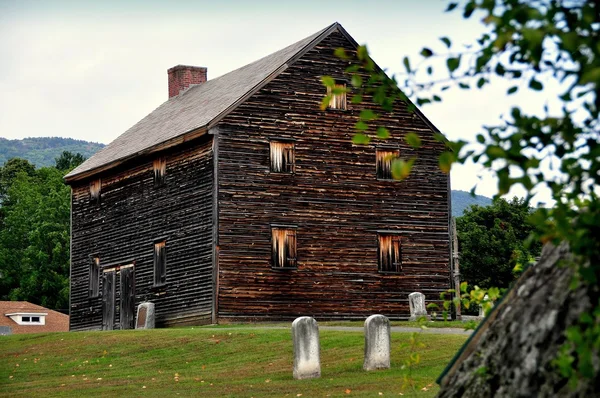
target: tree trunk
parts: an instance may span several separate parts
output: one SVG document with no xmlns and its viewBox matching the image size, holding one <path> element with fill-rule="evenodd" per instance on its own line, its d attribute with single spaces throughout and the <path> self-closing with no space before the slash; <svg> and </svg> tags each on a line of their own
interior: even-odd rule
<svg viewBox="0 0 600 398">
<path fill-rule="evenodd" d="M 465 345 L 455 361 L 451 363 L 439 380 L 441 388 L 438 397 L 553 397 L 562 396 L 585 397 L 600 396 L 598 366 L 598 352 L 595 353 L 596 379 L 580 379 L 576 387 L 569 386 L 567 379 L 561 376 L 558 370 L 552 363 L 566 339 L 564 333 L 568 327 L 575 324 L 583 312 L 590 312 L 592 308 L 588 289 L 582 283 L 576 290 L 569 287 L 575 271 L 567 263 L 575 260 L 569 255 L 567 244 L 557 247 L 546 245 L 539 262 L 534 266 L 529 267 Z"/>
</svg>

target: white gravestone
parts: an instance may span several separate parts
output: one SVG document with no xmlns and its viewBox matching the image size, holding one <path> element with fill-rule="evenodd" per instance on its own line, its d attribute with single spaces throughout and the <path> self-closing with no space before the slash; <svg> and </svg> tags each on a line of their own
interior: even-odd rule
<svg viewBox="0 0 600 398">
<path fill-rule="evenodd" d="M 425 295 L 419 292 L 414 292 L 408 295 L 409 299 L 410 315 L 409 321 L 414 321 L 420 318 L 424 317 L 429 320 L 429 316 L 428 316 L 425 304 Z"/>
<path fill-rule="evenodd" d="M 293 376 L 296 379 L 319 378 L 321 374 L 320 363 L 320 349 L 318 325 L 315 319 L 310 317 L 298 317 L 292 324 L 292 336 L 294 353 Z"/>
<path fill-rule="evenodd" d="M 364 327 L 365 335 L 365 345 L 363 369 L 367 371 L 381 369 L 390 369 L 390 326 L 389 319 L 382 315 L 372 315 L 366 319 Z"/>
<path fill-rule="evenodd" d="M 154 303 L 149 302 L 145 302 L 138 305 L 136 316 L 136 329 L 155 329 L 155 307 Z"/>
</svg>

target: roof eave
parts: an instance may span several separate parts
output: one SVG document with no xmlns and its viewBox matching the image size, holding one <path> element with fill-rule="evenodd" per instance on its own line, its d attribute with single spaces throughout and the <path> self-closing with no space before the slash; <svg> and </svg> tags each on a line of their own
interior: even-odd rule
<svg viewBox="0 0 600 398">
<path fill-rule="evenodd" d="M 72 174 L 67 174 L 64 178 L 65 183 L 71 185 L 76 182 L 90 178 L 97 174 L 113 169 L 124 163 L 132 160 L 140 156 L 147 155 L 165 150 L 184 143 L 199 137 L 207 133 L 208 129 L 207 126 L 201 126 L 180 135 L 172 139 L 147 148 L 143 150 L 103 165 L 80 173 Z"/>
</svg>

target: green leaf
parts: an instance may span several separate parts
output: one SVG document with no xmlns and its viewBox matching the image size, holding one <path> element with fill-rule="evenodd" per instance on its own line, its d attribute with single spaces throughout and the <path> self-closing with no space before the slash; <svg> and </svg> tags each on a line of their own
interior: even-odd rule
<svg viewBox="0 0 600 398">
<path fill-rule="evenodd" d="M 382 126 L 379 126 L 376 131 L 377 137 L 380 139 L 387 139 L 390 137 L 390 133 L 388 129 Z"/>
<path fill-rule="evenodd" d="M 449 12 L 455 9 L 458 5 L 458 3 L 449 3 L 447 9 L 446 8 L 445 12 Z"/>
<path fill-rule="evenodd" d="M 473 1 L 471 1 L 465 5 L 465 8 L 463 13 L 463 17 L 466 19 L 470 18 L 476 7 L 475 2 Z"/>
<path fill-rule="evenodd" d="M 411 73 L 411 68 L 409 58 L 405 56 L 403 59 L 403 63 L 407 72 L 407 73 Z"/>
<path fill-rule="evenodd" d="M 378 116 L 373 110 L 369 109 L 362 109 L 359 115 L 360 120 L 365 121 L 370 121 L 376 119 Z"/>
<path fill-rule="evenodd" d="M 362 121 L 358 121 L 355 125 L 355 129 L 359 131 L 365 131 L 368 129 L 368 125 L 365 122 L 361 120 Z"/>
<path fill-rule="evenodd" d="M 391 166 L 392 176 L 395 180 L 403 180 L 409 176 L 411 172 L 415 159 L 413 158 L 406 161 L 402 159 L 394 159 Z"/>
<path fill-rule="evenodd" d="M 485 143 L 485 137 L 481 134 L 477 134 L 476 139 L 478 140 L 476 141 L 482 144 Z"/>
<path fill-rule="evenodd" d="M 433 55 L 433 51 L 428 48 L 423 48 L 420 53 L 423 57 L 427 58 L 432 56 Z"/>
<path fill-rule="evenodd" d="M 510 88 L 507 91 L 507 93 L 508 95 L 516 93 L 518 90 L 518 86 L 514 86 Z"/>
<path fill-rule="evenodd" d="M 439 160 L 439 166 L 442 172 L 447 173 L 449 173 L 451 169 L 452 164 L 456 161 L 456 157 L 454 153 L 450 152 L 444 152 L 440 155 Z"/>
<path fill-rule="evenodd" d="M 368 51 L 366 46 L 362 45 L 359 45 L 357 49 L 357 56 L 359 60 L 366 60 L 368 57 Z"/>
<path fill-rule="evenodd" d="M 498 190 L 500 195 L 503 195 L 509 192 L 511 185 L 511 181 L 509 177 L 509 174 L 507 169 L 502 169 L 497 172 L 498 182 Z"/>
<path fill-rule="evenodd" d="M 450 48 L 451 46 L 451 40 L 447 37 L 441 37 L 440 40 L 448 47 L 446 48 Z"/>
<path fill-rule="evenodd" d="M 468 84 L 461 82 L 460 81 L 459 86 L 462 89 L 468 89 L 471 87 Z"/>
<path fill-rule="evenodd" d="M 485 152 L 489 158 L 493 160 L 496 159 L 501 158 L 505 158 L 506 156 L 506 152 L 504 149 L 500 147 L 495 145 L 492 145 L 487 147 Z"/>
<path fill-rule="evenodd" d="M 351 103 L 356 104 L 360 104 L 362 101 L 362 95 L 358 94 L 356 94 L 352 96 Z"/>
<path fill-rule="evenodd" d="M 334 55 L 339 58 L 342 59 L 346 60 L 350 58 L 346 53 L 344 48 L 336 48 L 334 51 Z"/>
<path fill-rule="evenodd" d="M 434 139 L 437 141 L 442 143 L 446 143 L 446 137 L 442 134 L 437 132 L 435 133 L 434 134 Z"/>
<path fill-rule="evenodd" d="M 539 91 L 541 91 L 543 88 L 543 84 L 537 80 L 536 81 L 535 77 L 532 77 L 529 83 L 529 87 L 534 90 Z"/>
<path fill-rule="evenodd" d="M 353 74 L 351 78 L 351 83 L 353 87 L 359 88 L 362 86 L 363 82 L 363 81 L 362 77 L 356 74 Z"/>
<path fill-rule="evenodd" d="M 406 142 L 411 146 L 414 148 L 420 148 L 422 143 L 420 137 L 415 133 L 408 133 L 405 137 Z"/>
<path fill-rule="evenodd" d="M 329 87 L 333 88 L 335 85 L 335 81 L 332 77 L 328 76 L 323 76 L 321 79 L 322 83 L 327 87 Z"/>
<path fill-rule="evenodd" d="M 324 97 L 323 98 L 320 105 L 320 109 L 322 110 L 326 110 L 328 107 L 331 101 L 332 97 L 331 95 L 328 95 Z"/>
<path fill-rule="evenodd" d="M 504 76 L 506 72 L 506 71 L 504 67 L 501 63 L 498 63 L 495 68 L 495 73 L 500 76 Z"/>
<path fill-rule="evenodd" d="M 460 57 L 451 57 L 453 58 L 448 58 L 446 62 L 447 64 L 448 70 L 451 72 L 455 72 L 453 71 L 457 70 L 460 65 Z"/>
<path fill-rule="evenodd" d="M 361 65 L 357 64 L 352 64 L 346 68 L 345 71 L 348 73 L 356 73 L 361 69 Z"/>
<path fill-rule="evenodd" d="M 343 93 L 345 93 L 349 90 L 347 88 L 343 87 L 335 86 L 337 87 L 332 88 L 331 90 L 331 94 L 335 95 L 339 95 Z"/>
<path fill-rule="evenodd" d="M 572 99 L 571 95 L 569 91 L 567 91 L 562 95 L 558 97 L 562 100 L 560 101 L 568 102 L 572 100 Z"/>
<path fill-rule="evenodd" d="M 352 139 L 353 144 L 360 145 L 365 145 L 369 143 L 371 138 L 366 135 L 361 133 L 358 133 L 354 135 Z"/>
<path fill-rule="evenodd" d="M 477 87 L 481 89 L 486 82 L 485 78 L 481 77 L 481 79 L 480 77 L 477 83 Z"/>
</svg>

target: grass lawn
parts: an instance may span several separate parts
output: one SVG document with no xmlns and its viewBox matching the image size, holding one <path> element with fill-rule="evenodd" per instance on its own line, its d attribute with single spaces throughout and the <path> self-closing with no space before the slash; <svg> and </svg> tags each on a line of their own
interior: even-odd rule
<svg viewBox="0 0 600 398">
<path fill-rule="evenodd" d="M 419 321 L 390 321 L 391 326 L 414 328 L 419 328 L 422 326 L 429 328 L 449 328 L 468 329 L 473 330 L 478 326 L 479 322 L 477 321 L 442 321 L 444 320 L 430 321 L 421 320 Z M 206 328 L 252 328 L 257 326 L 272 327 L 282 327 L 291 328 L 291 322 L 265 322 L 257 324 L 250 323 L 238 324 L 229 324 L 225 323 L 218 325 L 207 325 Z M 334 326 L 357 327 L 364 327 L 364 320 L 359 321 L 318 321 L 319 326 Z"/>
<path fill-rule="evenodd" d="M 24 397 L 39 396 L 115 396 L 119 395 L 140 396 L 221 396 L 242 397 L 278 396 L 300 397 L 329 396 L 397 396 L 401 393 L 406 396 L 432 397 L 438 389 L 434 381 L 468 336 L 419 334 L 418 340 L 426 346 L 418 349 L 422 361 L 411 370 L 414 389 L 402 383 L 407 371 L 400 368 L 411 352 L 408 343 L 410 334 L 392 333 L 392 369 L 367 373 L 362 370 L 364 336 L 359 332 L 321 331 L 321 348 L 322 378 L 298 381 L 292 378 L 292 348 L 290 331 L 281 329 L 247 328 L 231 330 L 199 327 L 195 328 L 161 329 L 147 331 L 81 332 L 6 336 L 0 337 L 0 396 Z"/>
</svg>

